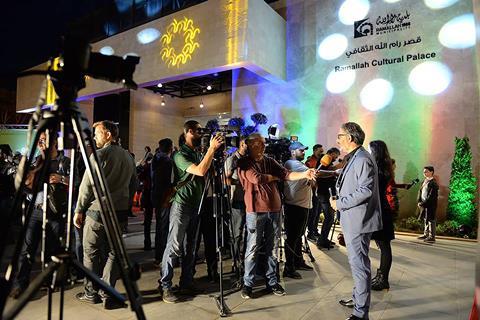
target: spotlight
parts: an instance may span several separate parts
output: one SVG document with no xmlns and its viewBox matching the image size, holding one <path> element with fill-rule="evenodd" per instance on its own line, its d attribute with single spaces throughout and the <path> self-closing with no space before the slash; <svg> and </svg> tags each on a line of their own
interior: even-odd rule
<svg viewBox="0 0 480 320">
<path fill-rule="evenodd" d="M 158 83 L 157 86 L 158 88 L 162 88 L 163 86 L 163 84 L 162 83 Z"/>
<path fill-rule="evenodd" d="M 165 106 L 166 104 L 164 100 L 161 101 L 161 106 Z"/>
<path fill-rule="evenodd" d="M 201 109 L 204 108 L 204 104 L 202 100 L 199 106 Z"/>
<path fill-rule="evenodd" d="M 212 90 L 212 86 L 211 85 L 207 85 L 206 89 L 209 91 Z"/>
</svg>

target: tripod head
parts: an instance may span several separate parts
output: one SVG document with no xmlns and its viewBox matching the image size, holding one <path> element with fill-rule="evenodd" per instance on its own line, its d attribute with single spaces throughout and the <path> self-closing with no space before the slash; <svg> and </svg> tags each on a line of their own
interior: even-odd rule
<svg viewBox="0 0 480 320">
<path fill-rule="evenodd" d="M 85 79 L 87 76 L 115 83 L 123 83 L 126 88 L 133 89 L 137 89 L 137 85 L 133 80 L 133 74 L 140 58 L 136 56 L 128 56 L 124 57 L 116 56 L 107 56 L 97 52 L 92 52 L 91 47 L 86 39 L 80 36 L 74 35 L 67 35 L 64 39 L 59 61 L 58 65 L 54 67 L 53 58 L 47 71 L 28 71 L 20 73 L 19 77 L 28 76 L 34 74 L 41 74 L 46 75 L 51 79 L 58 97 L 57 103 L 59 107 L 67 107 L 73 103 L 77 97 L 78 91 L 86 86 Z"/>
<path fill-rule="evenodd" d="M 85 87 L 85 77 L 89 76 L 93 78 L 104 80 L 115 83 L 122 82 L 126 88 L 133 89 L 137 89 L 137 84 L 134 82 L 132 77 L 140 58 L 136 56 L 127 56 L 123 58 L 119 56 L 107 56 L 97 52 L 92 52 L 91 47 L 85 39 L 78 36 L 71 35 L 64 38 L 63 51 L 60 56 L 60 70 L 56 71 L 50 71 L 49 74 L 53 79 L 56 92 L 61 97 L 66 95 L 70 92 L 75 92 Z"/>
<path fill-rule="evenodd" d="M 137 89 L 137 85 L 133 80 L 133 74 L 140 58 L 136 56 L 126 56 L 125 58 L 118 56 L 107 56 L 97 52 L 92 52 L 91 47 L 85 38 L 75 35 L 69 35 L 64 38 L 62 51 L 59 56 L 59 59 L 51 59 L 48 70 L 44 71 L 29 71 L 21 73 L 18 77 L 22 77 L 34 74 L 40 74 L 45 75 L 52 81 L 55 92 L 58 98 L 50 111 L 40 111 L 40 107 L 33 116 L 33 121 L 39 123 L 38 129 L 46 129 L 47 125 L 41 124 L 48 122 L 51 130 L 59 132 L 59 150 L 63 150 L 63 148 L 70 148 L 75 146 L 73 132 L 70 121 L 64 121 L 70 119 L 70 114 L 78 109 L 75 103 L 78 96 L 78 91 L 86 86 L 86 76 L 115 83 L 121 82 L 126 88 L 133 89 Z M 59 119 L 56 122 L 48 120 L 53 118 Z"/>
</svg>

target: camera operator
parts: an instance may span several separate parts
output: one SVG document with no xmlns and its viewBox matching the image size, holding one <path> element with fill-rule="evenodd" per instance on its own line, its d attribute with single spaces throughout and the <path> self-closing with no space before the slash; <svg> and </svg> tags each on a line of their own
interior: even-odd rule
<svg viewBox="0 0 480 320">
<path fill-rule="evenodd" d="M 276 253 L 281 230 L 279 213 L 281 206 L 281 200 L 277 182 L 283 180 L 315 179 L 315 170 L 309 169 L 303 172 L 290 172 L 273 159 L 264 155 L 265 149 L 265 139 L 259 134 L 252 134 L 247 138 L 248 156 L 238 161 L 238 174 L 245 193 L 247 237 L 247 246 L 245 256 L 244 286 L 241 294 L 244 299 L 252 298 L 252 288 L 254 284 L 256 265 L 256 257 L 260 250 L 265 252 L 268 265 L 266 273 L 267 283 L 267 289 L 280 296 L 285 295 L 285 290 L 278 282 L 276 269 L 277 265 Z"/>
<path fill-rule="evenodd" d="M 283 189 L 285 206 L 284 205 L 285 219 L 284 224 L 287 237 L 285 244 L 285 249 L 286 261 L 283 276 L 295 279 L 302 279 L 301 274 L 297 270 L 312 270 L 313 268 L 305 263 L 302 252 L 302 236 L 305 232 L 308 214 L 312 207 L 312 187 L 313 181 L 305 179 L 295 181 L 284 181 L 284 191 Z M 305 152 L 308 148 L 298 141 L 294 141 L 289 147 L 291 154 L 291 159 L 285 162 L 285 169 L 294 172 L 306 172 L 309 168 L 301 162 L 305 157 Z"/>
<path fill-rule="evenodd" d="M 119 133 L 117 125 L 110 121 L 100 121 L 93 125 L 95 142 L 98 149 L 97 154 L 103 169 L 107 186 L 110 193 L 120 227 L 123 231 L 128 221 L 128 217 L 136 184 L 135 161 L 128 151 L 122 148 L 117 142 Z M 88 174 L 84 174 L 80 185 L 78 199 L 74 219 L 74 225 L 78 228 L 83 227 L 84 266 L 100 277 L 113 288 L 120 275 L 117 264 L 115 252 L 109 246 L 106 229 L 102 221 L 99 201 L 94 197 L 93 186 Z M 120 307 L 118 303 L 97 287 L 94 283 L 86 279 L 84 291 L 76 295 L 77 300 L 92 304 L 99 303 L 103 300 L 104 309 L 114 309 Z"/>
<path fill-rule="evenodd" d="M 247 146 L 245 142 L 245 137 L 241 137 L 239 147 L 230 157 L 228 157 L 225 162 L 225 169 L 227 184 L 230 185 L 231 193 L 230 197 L 232 212 L 232 224 L 233 232 L 232 236 L 235 253 L 238 255 L 238 258 L 243 257 L 244 251 L 244 245 L 242 245 L 245 228 L 245 214 L 244 191 L 242 186 L 240 183 L 237 170 L 239 160 L 247 155 Z"/>
<path fill-rule="evenodd" d="M 163 257 L 160 283 L 163 301 L 167 303 L 175 303 L 178 299 L 172 291 L 173 267 L 175 259 L 182 257 L 182 271 L 179 285 L 182 292 L 186 294 L 196 292 L 192 285 L 193 277 L 193 268 L 195 261 L 196 232 L 199 218 L 197 212 L 201 200 L 205 182 L 204 177 L 207 173 L 212 163 L 215 151 L 223 144 L 223 137 L 216 135 L 211 137 L 209 147 L 202 160 L 202 155 L 195 150 L 201 143 L 200 125 L 197 121 L 189 120 L 184 125 L 185 142 L 174 156 L 175 172 L 177 183 L 170 214 L 170 222 L 167 246 Z"/>
<path fill-rule="evenodd" d="M 14 283 L 14 287 L 10 294 L 11 297 L 18 298 L 28 286 L 30 273 L 35 260 L 36 253 L 38 246 L 41 242 L 42 233 L 43 213 L 42 206 L 44 201 L 44 197 L 47 196 L 46 229 L 46 239 L 44 256 L 45 262 L 49 261 L 51 256 L 57 253 L 60 248 L 65 224 L 65 216 L 67 212 L 67 207 L 70 160 L 57 150 L 57 144 L 56 135 L 52 133 L 54 144 L 50 146 L 50 154 L 51 158 L 50 163 L 45 163 L 47 144 L 47 134 L 42 132 L 38 141 L 38 147 L 40 154 L 36 159 L 32 170 L 30 170 L 27 176 L 26 183 L 27 188 L 31 189 L 36 176 L 40 172 L 44 165 L 48 166 L 47 172 L 50 185 L 48 191 L 48 196 L 43 193 L 43 184 L 47 181 L 40 181 L 42 188 L 37 194 L 36 199 L 31 199 L 35 204 L 26 231 L 23 248 L 19 260 L 20 268 Z"/>
</svg>

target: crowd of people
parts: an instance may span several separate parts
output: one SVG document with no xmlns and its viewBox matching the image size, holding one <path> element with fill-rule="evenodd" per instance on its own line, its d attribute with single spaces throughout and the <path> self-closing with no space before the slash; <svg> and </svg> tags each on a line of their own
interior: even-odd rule
<svg viewBox="0 0 480 320">
<path fill-rule="evenodd" d="M 388 290 L 392 255 L 391 242 L 394 238 L 394 221 L 398 208 L 397 188 L 410 188 L 413 184 L 396 184 L 394 174 L 395 164 L 384 141 L 373 140 L 364 148 L 365 133 L 357 123 L 347 122 L 340 127 L 337 136 L 337 147 L 330 147 L 325 154 L 322 144 L 313 145 L 313 154 L 305 160 L 307 147 L 298 141 L 292 141 L 288 148 L 290 159 L 284 163 L 275 160 L 275 155 L 266 155 L 266 139 L 257 133 L 241 138 L 237 149 L 227 157 L 224 147 L 224 136 L 214 133 L 207 144 L 202 144 L 202 126 L 195 120 L 185 122 L 177 149 L 170 138 L 161 139 L 154 153 L 147 146 L 143 159 L 136 164 L 131 154 L 120 146 L 118 128 L 111 120 L 94 123 L 94 140 L 119 223 L 125 230 L 136 194 L 142 185 L 138 204 L 143 208 L 144 224 L 144 251 L 154 250 L 153 259 L 160 268 L 159 291 L 165 303 L 176 303 L 181 295 L 195 295 L 198 291 L 194 284 L 195 264 L 201 238 L 203 239 L 208 278 L 212 282 L 218 281 L 219 276 L 217 251 L 216 224 L 213 214 L 219 187 L 229 191 L 226 222 L 228 227 L 222 236 L 231 243 L 232 257 L 241 264 L 243 288 L 240 295 L 245 299 L 252 298 L 257 275 L 262 275 L 269 291 L 278 296 L 286 295 L 279 281 L 279 250 L 284 250 L 286 259 L 282 274 L 286 278 L 301 279 L 302 272 L 314 269 L 303 258 L 304 235 L 321 250 L 334 248 L 336 244 L 331 238 L 331 228 L 337 218 L 340 222 L 354 282 L 353 296 L 339 301 L 342 306 L 354 308 L 349 319 L 368 319 L 371 290 Z M 119 276 L 115 253 L 108 245 L 107 234 L 101 218 L 99 202 L 95 197 L 91 181 L 79 162 L 75 171 L 75 204 L 73 221 L 75 228 L 75 252 L 80 262 L 114 288 Z M 64 238 L 66 210 L 64 206 L 69 184 L 70 159 L 57 150 L 54 133 L 42 133 L 38 145 L 40 153 L 29 172 L 26 184 L 28 189 L 44 165 L 48 165 L 48 181 L 56 197 L 48 196 L 45 262 L 58 251 Z M 34 200 L 34 210 L 28 225 L 20 260 L 20 267 L 11 296 L 17 299 L 27 288 L 42 230 L 44 194 L 40 192 Z M 418 195 L 419 218 L 425 222 L 425 232 L 419 239 L 435 243 L 435 215 L 438 187 L 433 177 L 434 167 L 426 166 L 423 172 L 425 177 Z M 80 301 L 94 304 L 102 302 L 107 310 L 119 307 L 117 302 L 86 278 L 83 291 L 75 297 Z M 8 187 L 11 168 L 6 169 L 7 155 L 1 153 L 0 172 L 2 176 L 2 204 L 13 196 L 13 189 Z M 372 238 L 381 252 L 380 265 L 375 276 L 371 277 L 369 250 Z M 172 282 L 178 260 L 182 267 L 178 286 Z M 152 248 L 151 232 L 153 217 L 155 217 L 155 236 Z M 50 152 L 51 161 L 45 164 L 45 150 Z M 321 214 L 324 218 L 319 232 L 318 227 Z M 286 236 L 282 249 L 282 227 Z M 48 141 L 54 142 L 47 150 Z"/>
</svg>

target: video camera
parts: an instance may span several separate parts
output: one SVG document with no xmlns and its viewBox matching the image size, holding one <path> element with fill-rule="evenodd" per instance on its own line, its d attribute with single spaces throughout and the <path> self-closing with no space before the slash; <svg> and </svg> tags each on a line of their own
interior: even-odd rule
<svg viewBox="0 0 480 320">
<path fill-rule="evenodd" d="M 216 154 L 221 153 L 227 148 L 233 147 L 235 148 L 239 148 L 240 138 L 235 131 L 221 126 L 218 130 L 213 130 L 206 128 L 200 128 L 196 131 L 202 136 L 201 145 L 202 150 L 208 149 L 211 137 L 218 134 L 224 137 L 224 143 L 222 147 L 218 149 Z"/>
<path fill-rule="evenodd" d="M 269 138 L 265 139 L 266 143 L 265 154 L 270 157 L 275 159 L 277 161 L 282 164 L 289 160 L 291 156 L 291 151 L 290 153 L 289 147 L 292 141 L 287 138 L 282 138 L 276 139 Z"/>
<path fill-rule="evenodd" d="M 140 59 L 138 56 L 130 56 L 122 57 L 113 55 L 109 56 L 96 52 L 92 52 L 91 47 L 86 39 L 80 36 L 74 35 L 69 35 L 63 40 L 62 52 L 60 55 L 59 70 L 49 70 L 48 73 L 51 77 L 56 91 L 59 96 L 66 96 L 71 99 L 71 95 L 75 95 L 78 90 L 84 88 L 86 84 L 85 79 L 86 76 L 115 83 L 121 82 L 126 88 L 133 89 L 137 89 L 137 85 L 133 80 L 133 74 Z"/>
</svg>

